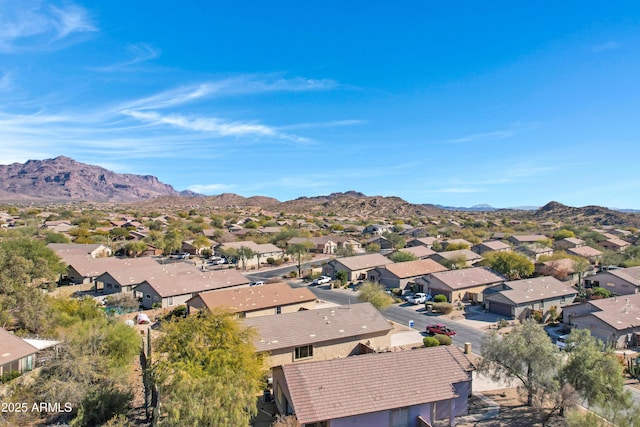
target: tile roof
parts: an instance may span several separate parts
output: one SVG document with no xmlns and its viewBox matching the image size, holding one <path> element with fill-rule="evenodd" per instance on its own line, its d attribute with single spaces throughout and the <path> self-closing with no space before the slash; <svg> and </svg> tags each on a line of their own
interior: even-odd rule
<svg viewBox="0 0 640 427">
<path fill-rule="evenodd" d="M 458 397 L 453 384 L 471 380 L 469 371 L 474 369 L 469 361 L 456 346 L 439 346 L 406 351 L 363 355 L 325 361 L 286 365 L 282 366 L 283 372 L 298 421 L 303 424 L 340 418 L 451 399 Z"/>
<path fill-rule="evenodd" d="M 429 257 L 430 256 L 435 254 L 436 252 L 423 245 L 417 245 L 417 246 L 402 248 L 397 251 L 401 252 L 409 253 L 419 258 Z"/>
<path fill-rule="evenodd" d="M 506 249 L 510 249 L 511 245 L 508 244 L 498 240 L 494 240 L 490 241 L 486 241 L 481 243 L 475 246 L 483 246 L 491 250 L 496 251 Z"/>
<path fill-rule="evenodd" d="M 432 273 L 430 276 L 445 284 L 452 289 L 455 290 L 478 286 L 498 283 L 504 281 L 504 278 L 484 267 L 474 267 L 470 268 L 454 270 Z"/>
<path fill-rule="evenodd" d="M 640 294 L 631 294 L 624 297 L 615 297 L 604 299 L 592 300 L 587 303 L 599 311 L 586 314 L 595 316 L 616 330 L 622 330 L 632 328 L 638 328 L 640 325 Z"/>
<path fill-rule="evenodd" d="M 542 276 L 542 277 L 504 282 L 509 289 L 498 292 L 516 305 L 530 303 L 547 299 L 554 299 L 564 296 L 577 295 L 577 290 L 567 286 L 553 277 L 549 276 Z M 494 294 L 485 297 L 489 300 Z"/>
<path fill-rule="evenodd" d="M 315 343 L 323 342 L 374 333 L 385 334 L 392 329 L 388 321 L 369 303 L 360 303 L 347 306 L 343 306 L 281 314 L 276 316 L 266 316 L 243 319 L 245 326 L 257 328 L 258 334 L 254 343 L 258 351 L 265 351 L 288 348 Z"/>
<path fill-rule="evenodd" d="M 582 247 L 570 248 L 566 249 L 566 252 L 572 254 L 579 256 L 586 257 L 593 257 L 600 256 L 604 253 L 596 249 L 589 246 L 580 246 Z"/>
<path fill-rule="evenodd" d="M 433 245 L 436 241 L 439 241 L 439 239 L 434 237 L 425 237 L 421 238 L 417 238 L 411 241 L 412 242 L 417 242 L 423 245 L 429 246 Z"/>
<path fill-rule="evenodd" d="M 444 266 L 431 259 L 426 259 L 422 260 L 418 260 L 394 263 L 384 266 L 387 270 L 397 277 L 402 278 L 414 277 L 424 275 L 435 272 L 447 270 L 448 269 Z"/>
<path fill-rule="evenodd" d="M 208 271 L 204 272 L 188 264 L 182 263 L 163 264 L 164 269 L 156 270 L 156 274 L 152 276 L 146 277 L 142 283 L 147 283 L 162 297 L 176 296 L 225 288 L 235 286 L 245 285 L 249 284 L 249 280 L 235 269 Z"/>
<path fill-rule="evenodd" d="M 611 245 L 619 247 L 625 247 L 630 245 L 629 243 L 625 241 L 618 238 L 611 238 L 599 243 L 600 244 L 605 243 Z"/>
<path fill-rule="evenodd" d="M 481 259 L 482 257 L 474 252 L 473 252 L 468 249 L 462 249 L 458 250 L 440 252 L 437 252 L 435 255 L 451 261 L 455 260 L 461 256 L 464 256 L 468 261 L 472 261 Z"/>
<path fill-rule="evenodd" d="M 581 239 L 573 237 L 568 237 L 560 240 L 563 241 L 576 245 L 584 245 L 585 243 L 585 241 Z"/>
<path fill-rule="evenodd" d="M 318 298 L 307 288 L 293 288 L 286 283 L 281 282 L 252 287 L 239 287 L 206 292 L 201 293 L 186 302 L 190 305 L 190 301 L 198 299 L 202 301 L 203 305 L 209 309 L 216 307 L 223 307 L 229 309 L 233 312 L 246 312 L 259 310 L 272 307 L 315 301 Z"/>
<path fill-rule="evenodd" d="M 375 254 L 370 254 L 348 257 L 338 258 L 334 261 L 342 265 L 348 269 L 352 271 L 362 270 L 364 269 L 373 268 L 384 265 L 393 263 L 392 261 L 380 254 L 374 253 Z"/>
<path fill-rule="evenodd" d="M 27 343 L 12 333 L 0 328 L 0 366 L 20 359 L 26 356 L 36 353 L 38 350 L 33 346 Z"/>
</svg>

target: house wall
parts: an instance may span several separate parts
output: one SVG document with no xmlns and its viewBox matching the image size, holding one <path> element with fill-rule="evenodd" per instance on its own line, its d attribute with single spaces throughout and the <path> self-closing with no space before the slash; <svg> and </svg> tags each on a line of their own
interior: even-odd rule
<svg viewBox="0 0 640 427">
<path fill-rule="evenodd" d="M 322 270 L 323 274 L 335 279 L 337 271 L 343 271 L 347 272 L 347 280 L 350 281 L 365 280 L 368 272 L 376 267 L 360 270 L 350 270 L 341 264 L 336 262 L 331 262 L 324 265 Z"/>
<path fill-rule="evenodd" d="M 303 309 L 309 310 L 315 308 L 315 300 L 310 302 L 299 303 L 279 306 L 281 307 L 281 314 L 287 313 L 291 313 L 299 311 Z M 246 313 L 245 317 L 248 318 L 272 315 L 276 314 L 276 307 L 271 307 L 263 309 L 245 312 Z"/>
<path fill-rule="evenodd" d="M 377 350 L 390 348 L 391 344 L 390 333 L 382 334 L 369 334 L 352 337 L 345 337 L 341 339 L 320 343 L 315 343 L 311 341 L 307 344 L 313 344 L 313 357 L 305 359 L 294 361 L 294 355 L 295 347 L 290 347 L 282 349 L 275 349 L 271 351 L 268 363 L 270 367 L 310 361 L 315 361 L 330 360 L 357 354 L 360 342 L 364 344 L 369 342 L 369 346 Z"/>
<path fill-rule="evenodd" d="M 122 287 L 120 283 L 108 273 L 104 273 L 95 279 L 96 285 L 98 288 L 102 288 L 104 294 L 111 294 L 123 292 L 131 292 L 133 285 L 129 285 Z"/>
<path fill-rule="evenodd" d="M 88 284 L 92 282 L 92 278 L 90 277 L 85 277 L 76 270 L 70 265 L 69 265 L 67 269 L 67 276 L 72 283 L 77 284 Z"/>
<path fill-rule="evenodd" d="M 463 301 L 474 300 L 480 303 L 482 300 L 482 293 L 488 286 L 492 286 L 496 284 L 482 285 L 461 289 L 453 289 L 442 281 L 432 276 L 428 276 L 426 281 L 424 278 L 421 282 L 426 284 L 423 290 L 433 296 L 438 294 L 442 294 L 446 296 L 448 301 Z M 476 295 L 475 300 L 473 295 Z"/>
<path fill-rule="evenodd" d="M 636 332 L 640 332 L 640 327 L 626 329 L 618 331 L 592 314 L 588 314 L 581 316 L 573 316 L 570 321 L 571 328 L 586 329 L 590 331 L 591 335 L 599 339 L 608 344 L 613 345 L 617 348 L 625 348 L 625 344 L 627 339 L 627 335 Z"/>
<path fill-rule="evenodd" d="M 636 286 L 622 279 L 607 272 L 602 272 L 585 278 L 585 286 L 598 286 L 608 290 L 614 294 L 619 295 L 624 295 L 637 293 L 638 289 Z"/>
<path fill-rule="evenodd" d="M 561 297 L 534 301 L 530 301 L 525 304 L 521 304 L 517 305 L 498 293 L 486 297 L 488 304 L 489 311 L 492 312 L 505 315 L 505 313 L 499 310 L 492 310 L 492 303 L 495 303 L 497 307 L 511 306 L 511 315 L 515 318 L 519 317 L 529 310 L 539 310 L 545 313 L 553 306 L 557 306 L 560 316 L 564 307 L 571 304 L 575 301 L 576 294 L 566 296 L 563 302 Z"/>
</svg>

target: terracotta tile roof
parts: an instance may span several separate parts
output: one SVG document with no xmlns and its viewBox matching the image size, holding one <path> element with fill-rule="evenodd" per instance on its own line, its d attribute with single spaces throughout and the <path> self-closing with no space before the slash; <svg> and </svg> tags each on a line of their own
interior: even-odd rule
<svg viewBox="0 0 640 427">
<path fill-rule="evenodd" d="M 380 254 L 370 254 L 348 257 L 339 258 L 334 261 L 341 264 L 348 269 L 352 271 L 362 270 L 364 269 L 373 268 L 384 265 L 393 263 L 392 261 Z"/>
<path fill-rule="evenodd" d="M 277 349 L 290 348 L 298 346 L 360 336 L 364 334 L 385 334 L 392 329 L 388 321 L 369 303 L 350 304 L 351 305 L 281 314 L 276 316 L 266 316 L 243 319 L 245 326 L 257 328 L 258 334 L 254 343 L 258 351 L 267 351 Z"/>
<path fill-rule="evenodd" d="M 430 276 L 445 284 L 450 288 L 454 290 L 462 289 L 484 285 L 495 284 L 504 281 L 504 278 L 493 272 L 483 267 L 472 267 L 474 268 L 469 268 L 432 273 Z"/>
<path fill-rule="evenodd" d="M 79 256 L 66 256 L 63 260 L 77 272 L 84 277 L 96 277 L 108 271 L 116 275 L 125 275 L 129 270 L 133 270 L 149 268 L 160 268 L 160 264 L 151 258 L 147 257 L 133 258 L 118 258 L 114 257 L 94 258 L 88 255 L 83 255 Z"/>
<path fill-rule="evenodd" d="M 456 383 L 470 381 L 470 370 L 474 369 L 469 361 L 456 346 L 440 346 L 399 352 L 370 354 L 318 362 L 286 365 L 282 366 L 283 372 L 298 421 L 303 424 L 340 418 L 451 399 L 458 397 L 452 385 Z"/>
<path fill-rule="evenodd" d="M 441 271 L 447 270 L 448 269 L 444 266 L 431 259 L 425 259 L 423 260 L 418 260 L 395 263 L 384 266 L 387 270 L 397 277 L 402 278 L 415 277 Z"/>
<path fill-rule="evenodd" d="M 0 365 L 1 365 L 18 360 L 26 356 L 37 353 L 37 349 L 33 346 L 25 342 L 21 339 L 13 334 L 1 328 L 0 329 Z"/>
<path fill-rule="evenodd" d="M 259 310 L 267 308 L 315 301 L 317 298 L 308 288 L 293 288 L 286 283 L 281 282 L 252 287 L 238 287 L 230 289 L 225 289 L 201 293 L 187 301 L 188 306 L 195 300 L 200 300 L 205 307 L 209 309 L 216 307 L 223 307 L 229 309 L 233 312 L 246 312 Z"/>
<path fill-rule="evenodd" d="M 219 270 L 204 272 L 190 265 L 183 263 L 174 263 L 161 266 L 166 268 L 159 270 L 152 276 L 147 277 L 142 283 L 147 283 L 162 297 L 176 296 L 225 288 L 235 286 L 245 285 L 249 284 L 249 280 L 235 269 Z"/>
<path fill-rule="evenodd" d="M 576 290 L 567 286 L 553 277 L 548 276 L 505 282 L 505 285 L 511 289 L 500 291 L 500 294 L 510 301 L 517 305 L 531 303 L 547 299 L 553 299 L 577 294 Z M 486 299 L 490 299 L 495 293 L 486 297 Z"/>
</svg>

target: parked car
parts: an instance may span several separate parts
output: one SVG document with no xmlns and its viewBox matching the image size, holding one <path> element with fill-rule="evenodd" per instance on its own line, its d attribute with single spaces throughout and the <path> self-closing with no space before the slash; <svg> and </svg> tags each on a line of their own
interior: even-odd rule
<svg viewBox="0 0 640 427">
<path fill-rule="evenodd" d="M 427 300 L 427 295 L 424 293 L 417 293 L 407 298 L 407 302 L 416 305 L 425 303 Z"/>
<path fill-rule="evenodd" d="M 565 335 L 559 336 L 556 340 L 556 344 L 559 349 L 561 350 L 565 350 L 567 346 L 566 340 L 567 340 L 569 335 L 567 334 Z"/>
<path fill-rule="evenodd" d="M 255 281 L 257 282 L 252 282 L 250 283 L 250 287 L 256 286 L 260 286 L 264 285 L 264 281 Z"/>
<path fill-rule="evenodd" d="M 219 265 L 224 264 L 227 262 L 225 258 L 216 256 L 212 256 L 209 258 L 209 262 L 212 264 Z"/>
<path fill-rule="evenodd" d="M 313 280 L 312 284 L 316 285 L 320 285 L 330 283 L 332 279 L 330 277 L 326 276 L 321 276 Z"/>
<path fill-rule="evenodd" d="M 408 301 L 409 298 L 413 298 L 414 294 L 413 292 L 407 292 L 401 296 L 401 299 L 405 301 Z"/>
<path fill-rule="evenodd" d="M 452 336 L 456 335 L 456 331 L 445 326 L 446 325 L 440 324 L 431 324 L 433 325 L 428 325 L 426 328 L 426 332 L 430 334 L 437 335 L 441 335 Z"/>
</svg>

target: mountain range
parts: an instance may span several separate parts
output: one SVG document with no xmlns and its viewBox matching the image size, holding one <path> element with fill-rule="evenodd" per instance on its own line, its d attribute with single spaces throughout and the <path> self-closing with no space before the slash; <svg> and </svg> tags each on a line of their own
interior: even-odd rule
<svg viewBox="0 0 640 427">
<path fill-rule="evenodd" d="M 412 204 L 398 197 L 369 196 L 356 191 L 338 192 L 323 196 L 303 197 L 283 202 L 273 198 L 262 196 L 244 197 L 236 194 L 228 193 L 212 196 L 207 196 L 189 191 L 177 191 L 170 185 L 160 182 L 157 177 L 148 175 L 120 174 L 98 166 L 86 164 L 64 156 L 60 156 L 52 159 L 40 160 L 29 160 L 23 164 L 0 165 L 0 201 L 19 202 L 51 201 L 60 202 L 81 201 L 104 202 L 134 202 L 152 206 L 180 207 L 197 205 L 204 208 L 239 207 L 254 207 L 267 209 L 274 212 L 333 214 L 343 216 L 353 216 L 365 218 L 384 217 L 439 216 L 449 211 L 484 212 L 516 211 L 529 212 L 533 219 L 541 221 L 567 220 L 575 224 L 615 225 L 624 224 L 640 226 L 640 216 L 636 212 L 618 211 L 598 206 L 572 207 L 556 202 L 551 202 L 540 208 L 526 206 L 500 210 L 489 205 L 478 205 L 467 208 L 459 208 L 428 204 Z"/>
</svg>

